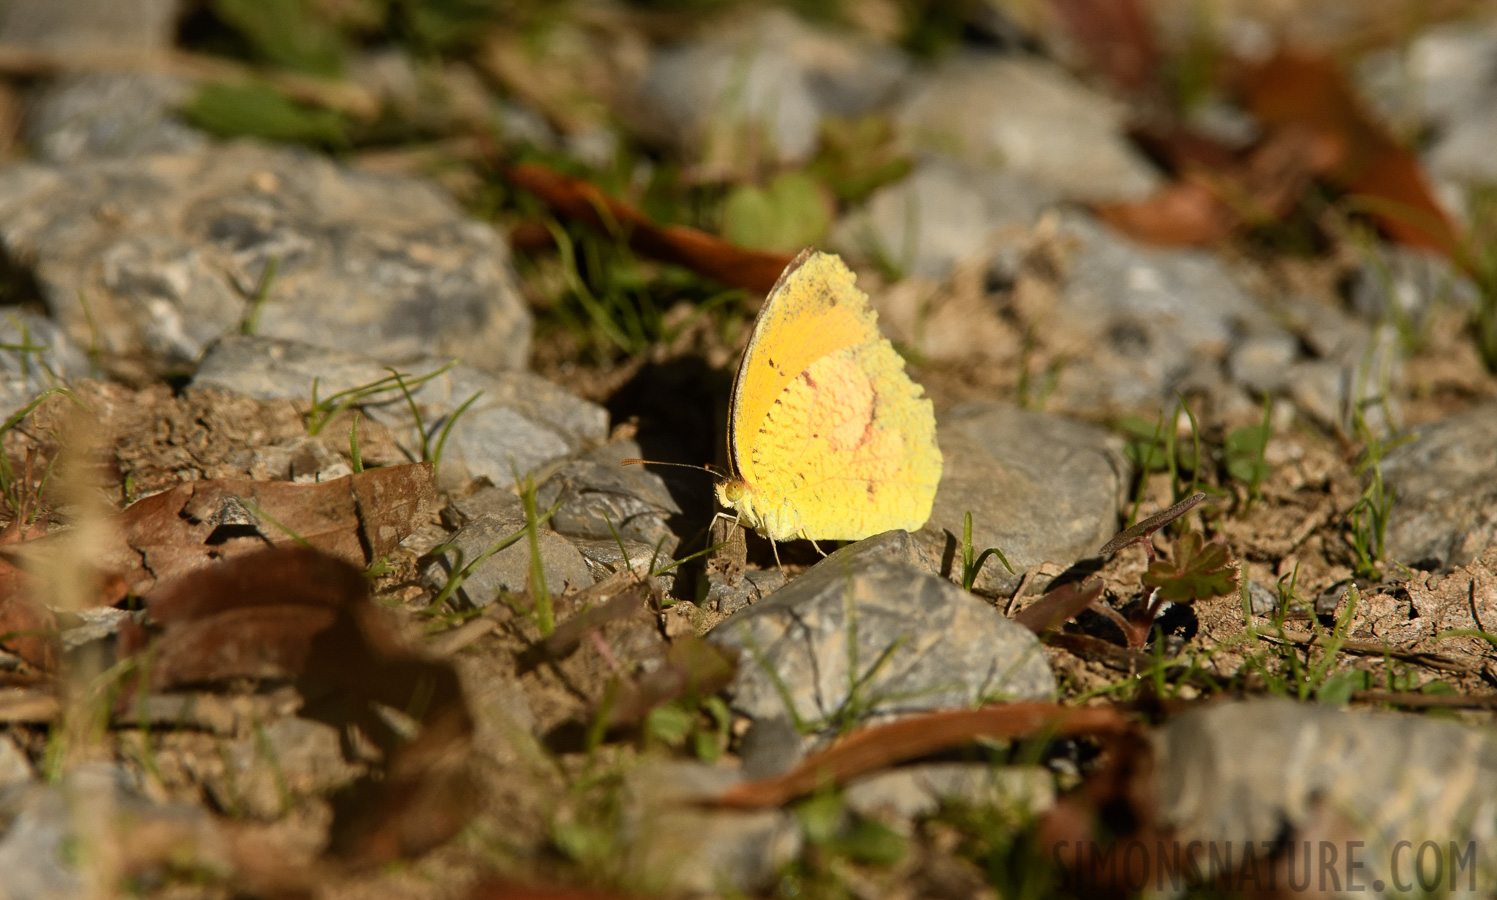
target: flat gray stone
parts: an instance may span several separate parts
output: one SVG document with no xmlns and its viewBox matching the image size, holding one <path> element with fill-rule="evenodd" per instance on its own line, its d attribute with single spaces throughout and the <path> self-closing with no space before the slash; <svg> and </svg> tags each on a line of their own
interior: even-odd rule
<svg viewBox="0 0 1497 900">
<path fill-rule="evenodd" d="M 429 446 L 434 451 L 449 417 L 473 395 L 480 395 L 453 423 L 440 463 L 444 483 L 457 483 L 459 476 L 488 478 L 494 485 L 509 488 L 518 474 L 534 473 L 607 438 L 607 411 L 529 372 L 486 372 L 465 364 L 452 365 L 446 372 L 415 385 L 415 380 L 448 367 L 452 360 L 421 356 L 399 368 L 421 415 Z M 195 375 L 192 386 L 230 391 L 259 399 L 294 399 L 310 403 L 315 379 L 320 400 L 390 378 L 390 372 L 377 361 L 356 353 L 331 350 L 293 341 L 231 334 L 212 345 Z M 405 395 L 392 383 L 356 404 L 368 417 L 389 427 L 405 452 L 420 459 L 420 438 Z"/>
<path fill-rule="evenodd" d="M 191 97 L 196 87 L 190 82 L 162 74 L 97 72 L 65 77 L 40 89 L 30 100 L 24 126 L 25 138 L 39 160 L 60 165 L 91 159 L 121 158 L 160 153 L 197 153 L 207 146 L 210 138 L 181 120 L 175 111 Z"/>
<path fill-rule="evenodd" d="M 904 273 L 931 278 L 943 278 L 957 262 L 981 254 L 994 232 L 1006 229 L 1025 235 L 1041 212 L 1059 200 L 1059 192 L 1016 172 L 975 165 L 928 153 L 907 178 L 877 190 L 864 205 L 845 216 L 835 226 L 828 242 L 838 251 L 862 258 L 886 259 Z"/>
<path fill-rule="evenodd" d="M 257 334 L 364 353 L 385 363 L 401 364 L 433 354 L 459 357 L 484 370 L 520 368 L 528 359 L 531 319 L 514 283 L 506 242 L 488 225 L 468 218 L 444 192 L 424 180 L 347 170 L 318 155 L 240 142 L 210 147 L 199 153 L 89 162 L 59 168 L 23 162 L 0 169 L 0 242 L 9 258 L 27 261 L 50 313 L 78 344 L 97 348 L 108 362 L 128 373 L 141 357 L 157 368 L 195 363 L 210 342 L 256 317 Z M 279 267 L 257 314 L 252 304 L 272 259 Z"/>
<path fill-rule="evenodd" d="M 756 131 L 765 139 L 755 150 L 785 161 L 805 160 L 816 148 L 821 122 L 828 115 L 853 117 L 867 112 L 890 97 L 909 67 L 906 56 L 889 47 L 848 34 L 813 28 L 783 10 L 770 10 L 740 19 L 715 34 L 674 45 L 657 52 L 637 90 L 636 107 L 646 115 L 643 125 L 657 136 L 695 154 L 731 152 L 733 145 L 743 146 L 745 136 Z"/>
<path fill-rule="evenodd" d="M 1053 396 L 1064 409 L 1094 413 L 1172 405 L 1184 378 L 1201 361 L 1220 364 L 1234 345 L 1248 337 L 1287 337 L 1288 333 L 1246 291 L 1217 256 L 1202 251 L 1152 248 L 1129 240 L 1084 213 L 1068 213 L 1062 218 L 1061 235 L 1073 243 L 1053 317 L 1058 326 L 1067 329 L 1073 345 L 1087 349 L 1065 360 Z"/>
<path fill-rule="evenodd" d="M 601 580 L 609 575 L 627 571 L 641 577 L 659 571 L 673 562 L 672 557 L 658 548 L 638 541 L 619 541 L 611 539 L 594 539 L 571 537 L 569 541 L 582 555 L 596 581 Z M 674 590 L 676 569 L 654 576 L 661 588 L 668 596 Z"/>
<path fill-rule="evenodd" d="M 660 476 L 639 465 L 623 466 L 621 460 L 640 457 L 644 454 L 636 441 L 628 440 L 612 442 L 591 450 L 564 464 L 537 491 L 537 504 L 545 510 L 560 503 L 550 521 L 551 527 L 562 534 L 584 538 L 637 541 L 659 549 L 667 559 L 681 541 L 670 524 L 679 521 L 682 511 Z"/>
<path fill-rule="evenodd" d="M 903 132 L 916 146 L 954 154 L 976 165 L 1008 169 L 1073 199 L 1095 201 L 1139 197 L 1154 191 L 1161 178 L 1123 137 L 1128 113 L 1123 105 L 1079 83 L 1060 66 L 1039 58 L 974 52 L 957 53 L 916 79 L 901 101 L 897 118 Z"/>
<path fill-rule="evenodd" d="M 1093 425 L 997 403 L 968 403 L 949 410 L 938 417 L 938 440 L 945 460 L 930 522 L 918 533 L 926 551 L 942 572 L 955 580 L 961 578 L 961 545 L 965 514 L 971 511 L 973 555 L 991 547 L 1001 550 L 1017 573 L 1011 575 L 995 557 L 990 557 L 973 584 L 976 589 L 998 592 L 1012 591 L 1023 573 L 1047 561 L 1063 565 L 1092 556 L 1118 529 L 1118 499 L 1127 484 L 1128 470 L 1118 438 Z"/>
<path fill-rule="evenodd" d="M 460 607 L 483 608 L 495 602 L 502 592 L 519 593 L 530 589 L 532 553 L 528 537 L 523 536 L 479 562 L 451 597 Z M 526 525 L 524 515 L 514 516 L 483 515 L 470 521 L 451 537 L 449 542 L 454 549 L 429 564 L 423 573 L 424 582 L 434 590 L 441 590 L 455 573 L 470 565 L 497 544 L 522 531 Z M 537 548 L 548 591 L 554 596 L 566 591 L 592 585 L 595 579 L 582 553 L 565 538 L 544 528 L 537 530 Z"/>
<path fill-rule="evenodd" d="M 719 572 L 709 571 L 706 576 L 706 593 L 699 602 L 704 608 L 714 610 L 720 613 L 730 614 L 757 603 L 785 585 L 787 579 L 776 569 L 760 570 L 750 569 L 744 572 L 736 583 L 730 585 Z"/>
<path fill-rule="evenodd" d="M 992 699 L 1046 699 L 1054 696 L 1055 681 L 1035 636 L 986 603 L 939 578 L 906 566 L 876 563 L 857 568 L 834 554 L 766 599 L 733 615 L 708 633 L 709 641 L 743 652 L 737 677 L 728 690 L 731 707 L 752 719 L 791 716 L 802 730 L 826 733 L 873 717 L 965 706 Z"/>
<path fill-rule="evenodd" d="M 1171 775 L 1157 780 L 1158 824 L 1182 843 L 1199 840 L 1220 850 L 1228 843 L 1268 848 L 1288 834 L 1363 843 L 1361 882 L 1369 886 L 1375 878 L 1392 885 L 1389 863 L 1396 842 L 1434 840 L 1443 848 L 1456 841 L 1463 855 L 1474 844 L 1475 858 L 1459 882 L 1464 889 L 1473 873 L 1482 896 L 1497 888 L 1497 744 L 1490 730 L 1421 715 L 1355 710 L 1276 699 L 1206 704 L 1172 719 L 1155 733 L 1156 770 Z M 1406 853 L 1400 881 L 1412 881 Z M 1296 874 L 1304 870 L 1303 856 L 1294 863 Z M 1209 873 L 1208 859 L 1201 860 L 1201 871 Z"/>
<path fill-rule="evenodd" d="M 1497 403 L 1487 402 L 1438 422 L 1409 429 L 1406 433 L 1412 440 L 1385 453 L 1381 465 L 1386 488 L 1396 491 L 1385 535 L 1384 557 L 1422 568 L 1447 568 L 1467 564 L 1497 541 L 1497 408 Z"/>
</svg>

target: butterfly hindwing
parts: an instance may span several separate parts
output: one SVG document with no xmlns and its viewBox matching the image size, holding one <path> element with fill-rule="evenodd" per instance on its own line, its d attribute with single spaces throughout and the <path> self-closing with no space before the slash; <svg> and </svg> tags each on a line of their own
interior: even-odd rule
<svg viewBox="0 0 1497 900">
<path fill-rule="evenodd" d="M 735 381 L 729 439 L 732 461 L 746 496 L 737 506 L 746 523 L 772 538 L 857 539 L 893 528 L 918 529 L 928 518 L 942 463 L 936 440 L 932 405 L 904 372 L 903 360 L 877 329 L 876 320 L 851 273 L 836 255 L 806 252 L 790 266 L 768 298 Z"/>
</svg>

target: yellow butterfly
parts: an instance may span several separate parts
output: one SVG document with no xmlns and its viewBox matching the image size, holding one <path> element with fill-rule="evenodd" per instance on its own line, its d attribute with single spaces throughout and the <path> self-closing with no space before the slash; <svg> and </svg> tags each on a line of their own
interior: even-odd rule
<svg viewBox="0 0 1497 900">
<path fill-rule="evenodd" d="M 943 464 L 936 438 L 933 405 L 905 372 L 903 360 L 880 332 L 866 295 L 854 285 L 855 277 L 838 256 L 808 249 L 799 254 L 781 275 L 762 308 L 733 384 L 728 441 L 731 478 L 716 485 L 717 499 L 756 532 L 775 541 L 798 539 L 858 540 L 890 529 L 918 530 L 928 520 Z"/>
</svg>

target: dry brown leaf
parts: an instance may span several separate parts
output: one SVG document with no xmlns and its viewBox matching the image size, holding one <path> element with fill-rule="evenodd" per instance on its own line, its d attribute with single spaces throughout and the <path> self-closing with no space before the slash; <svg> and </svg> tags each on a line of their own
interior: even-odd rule
<svg viewBox="0 0 1497 900">
<path fill-rule="evenodd" d="M 128 507 L 117 520 L 115 542 L 100 559 L 103 567 L 121 573 L 133 594 L 144 594 L 172 578 L 214 562 L 275 545 L 291 545 L 301 541 L 332 556 L 363 568 L 372 565 L 422 523 L 435 500 L 435 487 L 429 462 L 374 469 L 319 484 L 226 480 L 187 483 L 143 499 Z"/>
<path fill-rule="evenodd" d="M 348 563 L 307 548 L 294 546 L 260 550 L 190 572 L 146 598 L 146 608 L 162 632 L 147 642 L 138 633 L 124 640 L 124 650 L 141 656 L 152 690 L 235 681 L 244 678 L 294 680 L 304 695 L 336 699 L 332 714 L 340 725 L 375 723 L 376 704 L 403 712 L 420 722 L 416 738 L 392 748 L 382 778 L 354 792 L 334 822 L 332 842 L 337 857 L 360 866 L 418 854 L 447 840 L 467 822 L 474 797 L 465 766 L 474 728 L 455 670 L 447 663 L 426 659 L 405 648 L 384 611 L 371 602 L 362 572 Z M 133 703 L 128 691 L 121 704 Z"/>
<path fill-rule="evenodd" d="M 1093 579 L 1079 584 L 1074 582 L 1063 584 L 1047 592 L 1040 600 L 1021 610 L 1013 616 L 1014 621 L 1035 633 L 1040 634 L 1064 624 L 1074 618 L 1091 605 L 1102 594 L 1103 586 L 1101 580 Z"/>
</svg>

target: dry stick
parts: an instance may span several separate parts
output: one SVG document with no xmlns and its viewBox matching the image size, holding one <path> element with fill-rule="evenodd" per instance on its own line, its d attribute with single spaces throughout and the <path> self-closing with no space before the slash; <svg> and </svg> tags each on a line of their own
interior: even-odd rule
<svg viewBox="0 0 1497 900">
<path fill-rule="evenodd" d="M 1475 670 L 1448 657 L 1433 652 L 1402 650 L 1379 643 L 1347 639 L 1340 643 L 1340 650 L 1358 655 L 1377 656 L 1388 656 L 1392 658 L 1421 665 L 1432 669 L 1470 674 Z M 1282 635 L 1259 633 L 1259 639 L 1303 645 L 1312 645 L 1320 642 L 1321 636 L 1284 630 Z"/>
<path fill-rule="evenodd" d="M 709 803 L 725 807 L 749 809 L 775 807 L 822 787 L 942 750 L 968 744 L 979 738 L 1008 739 L 1038 735 L 1070 736 L 1121 732 L 1132 726 L 1114 708 L 1064 708 L 1048 703 L 1016 703 L 975 709 L 940 712 L 853 733 L 826 750 L 816 753 L 782 776 L 736 784 Z"/>
</svg>

